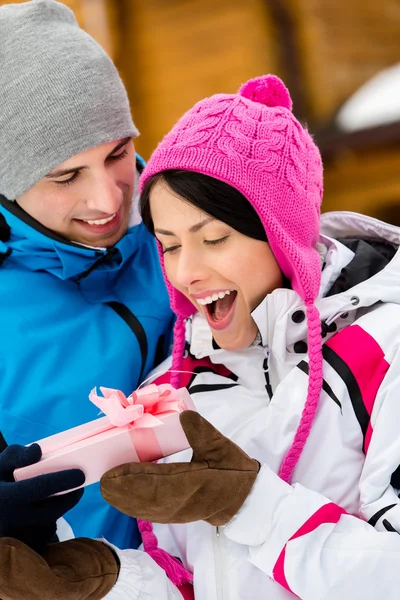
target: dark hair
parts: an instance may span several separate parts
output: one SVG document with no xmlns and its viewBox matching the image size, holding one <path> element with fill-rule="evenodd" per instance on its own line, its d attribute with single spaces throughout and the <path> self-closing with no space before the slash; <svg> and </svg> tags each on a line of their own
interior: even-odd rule
<svg viewBox="0 0 400 600">
<path fill-rule="evenodd" d="M 267 242 L 267 236 L 264 228 L 255 210 L 247 199 L 235 188 L 219 180 L 196 172 L 180 170 L 167 170 L 153 176 L 146 183 L 141 194 L 140 207 L 142 220 L 150 232 L 154 234 L 154 227 L 151 215 L 149 198 L 151 190 L 158 181 L 164 181 L 172 192 L 210 215 L 216 219 L 225 223 L 237 231 L 251 238 Z"/>
</svg>

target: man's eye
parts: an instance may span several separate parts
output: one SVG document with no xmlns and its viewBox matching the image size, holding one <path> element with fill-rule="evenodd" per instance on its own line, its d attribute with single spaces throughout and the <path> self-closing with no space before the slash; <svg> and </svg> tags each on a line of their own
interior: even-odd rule
<svg viewBox="0 0 400 600">
<path fill-rule="evenodd" d="M 123 151 L 118 154 L 111 155 L 106 159 L 109 161 L 117 161 L 122 159 L 126 157 L 128 153 L 126 149 L 126 147 Z"/>
<path fill-rule="evenodd" d="M 61 186 L 66 185 L 64 186 L 69 185 L 75 181 L 78 177 L 80 173 L 79 171 L 75 171 L 68 179 L 60 180 L 55 180 L 54 183 Z"/>
</svg>

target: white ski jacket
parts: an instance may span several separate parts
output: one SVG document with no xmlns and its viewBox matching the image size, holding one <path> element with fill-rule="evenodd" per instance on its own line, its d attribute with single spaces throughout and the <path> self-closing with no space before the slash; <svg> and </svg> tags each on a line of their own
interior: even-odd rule
<svg viewBox="0 0 400 600">
<path fill-rule="evenodd" d="M 154 525 L 160 546 L 180 558 L 194 574 L 195 600 L 288 600 L 296 595 L 303 600 L 397 600 L 400 596 L 400 500 L 389 479 L 400 462 L 400 249 L 400 229 L 367 217 L 350 213 L 332 213 L 322 216 L 322 241 L 326 247 L 320 298 L 316 301 L 325 334 L 323 391 L 313 428 L 295 470 L 291 486 L 277 476 L 278 469 L 293 440 L 307 394 L 306 318 L 303 303 L 293 290 L 279 289 L 268 295 L 252 314 L 261 335 L 261 344 L 233 353 L 215 347 L 206 321 L 197 313 L 191 321 L 190 350 L 181 368 L 194 374 L 182 376 L 182 383 L 187 384 L 199 412 L 224 434 L 263 464 L 251 492 L 236 516 L 225 527 L 215 528 L 202 521 L 184 525 Z M 155 563 L 141 551 L 118 551 L 122 562 L 119 580 L 106 599 L 169 600 L 182 597 Z M 378 242 L 369 253 L 355 252 L 335 239 L 354 238 Z M 365 280 L 363 274 L 391 248 L 383 268 Z M 186 451 L 164 460 L 189 461 L 192 451 Z M 329 295 L 339 282 L 344 291 Z"/>
</svg>

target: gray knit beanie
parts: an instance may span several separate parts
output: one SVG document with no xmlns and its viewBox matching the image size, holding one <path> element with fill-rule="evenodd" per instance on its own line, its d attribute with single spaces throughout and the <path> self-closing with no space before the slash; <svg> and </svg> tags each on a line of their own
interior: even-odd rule
<svg viewBox="0 0 400 600">
<path fill-rule="evenodd" d="M 0 6 L 0 192 L 10 200 L 16 199 L 55 167 L 76 154 L 103 143 L 129 137 L 136 137 L 138 132 L 132 120 L 126 90 L 113 63 L 99 44 L 79 27 L 72 11 L 64 5 L 54 0 L 34 0 L 25 3 Z"/>
</svg>

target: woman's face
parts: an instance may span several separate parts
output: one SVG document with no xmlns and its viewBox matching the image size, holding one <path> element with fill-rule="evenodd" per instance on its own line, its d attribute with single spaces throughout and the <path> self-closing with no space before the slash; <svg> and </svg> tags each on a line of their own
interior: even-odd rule
<svg viewBox="0 0 400 600">
<path fill-rule="evenodd" d="M 217 220 L 186 201 L 176 196 L 163 181 L 159 181 L 154 186 L 150 195 L 150 207 L 156 236 L 163 248 L 166 274 L 172 285 L 189 299 L 200 312 L 206 317 L 215 340 L 220 347 L 229 350 L 239 350 L 247 347 L 256 339 L 257 327 L 251 316 L 252 312 L 268 293 L 282 286 L 282 276 L 277 262 L 267 242 L 259 241 L 241 234 L 223 222 Z"/>
</svg>

